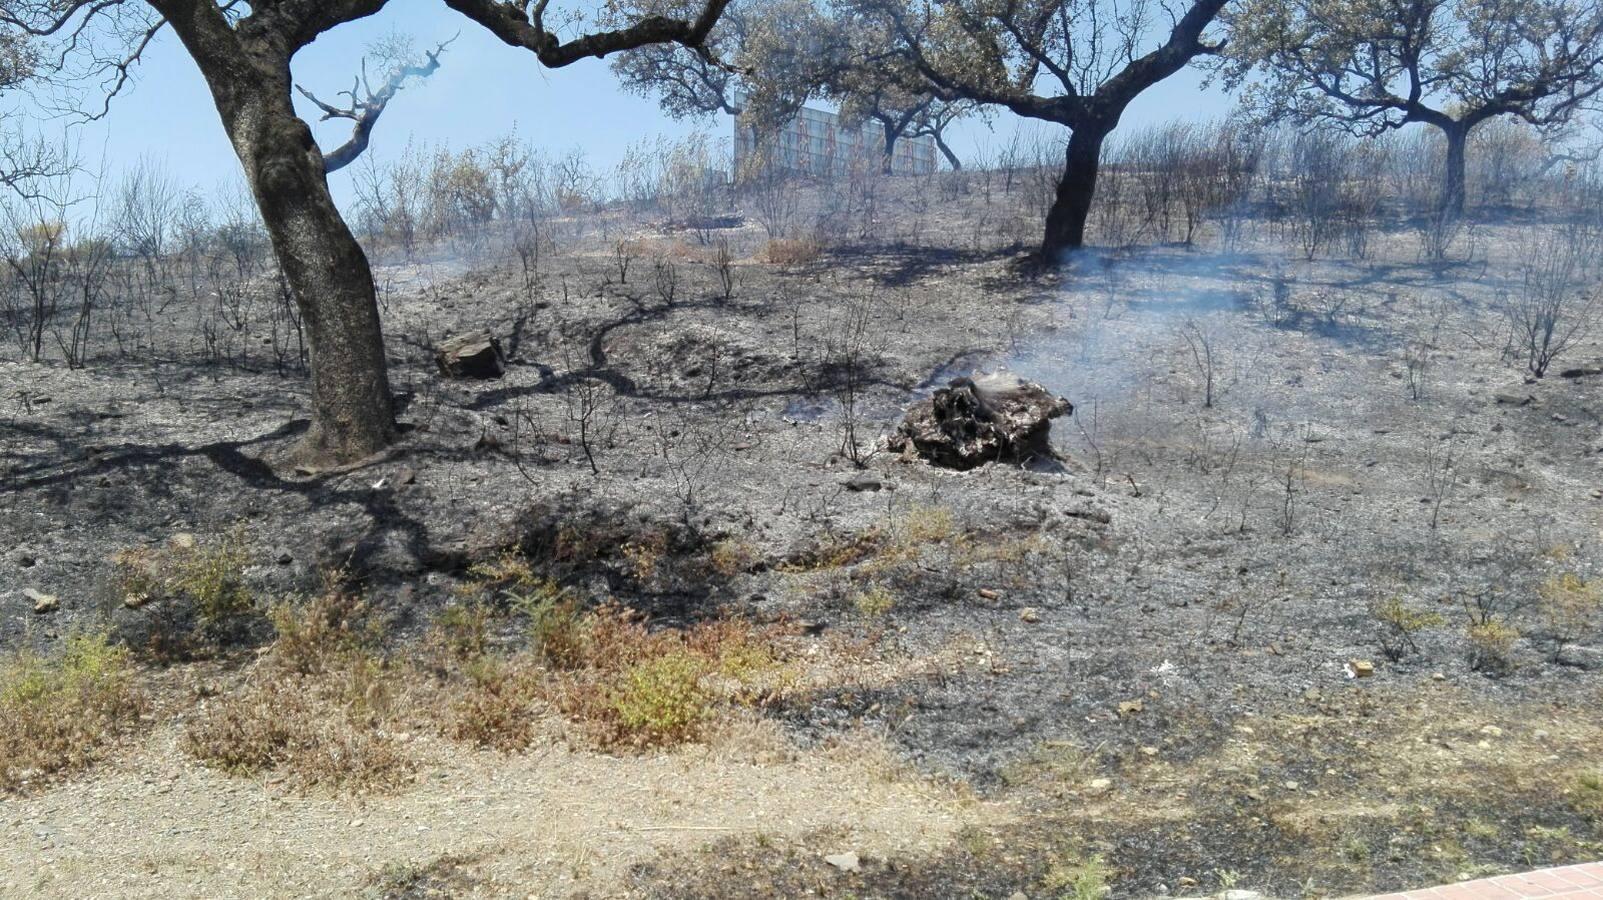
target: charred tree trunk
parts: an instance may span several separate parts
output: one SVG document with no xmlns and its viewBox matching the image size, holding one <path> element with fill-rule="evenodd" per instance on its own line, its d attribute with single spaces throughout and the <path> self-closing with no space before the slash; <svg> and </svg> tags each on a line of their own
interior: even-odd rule
<svg viewBox="0 0 1603 900">
<path fill-rule="evenodd" d="M 943 155 L 954 172 L 959 172 L 963 170 L 963 166 L 961 160 L 949 146 L 948 146 L 939 132 L 936 132 L 931 135 L 937 147 Z"/>
<path fill-rule="evenodd" d="M 286 84 L 281 96 L 252 97 L 225 115 L 225 123 L 246 173 L 276 255 L 305 322 L 311 358 L 311 428 L 302 443 L 302 455 L 313 460 L 348 461 L 370 455 L 394 440 L 394 408 L 370 263 L 335 206 L 328 189 L 322 157 L 307 126 L 292 111 Z"/>
<path fill-rule="evenodd" d="M 225 128 L 243 168 L 282 271 L 304 320 L 311 359 L 311 425 L 296 456 L 311 464 L 352 461 L 372 454 L 390 443 L 395 436 L 394 411 L 375 290 L 368 260 L 335 206 L 327 185 L 324 159 L 307 125 L 293 111 L 289 55 L 268 44 L 243 44 L 214 5 L 170 2 L 159 5 L 205 76 Z"/>
<path fill-rule="evenodd" d="M 1467 122 L 1454 122 L 1443 127 L 1446 140 L 1446 163 L 1445 178 L 1439 210 L 1445 215 L 1457 218 L 1463 215 L 1466 202 L 1466 159 L 1467 143 L 1470 126 Z"/>
<path fill-rule="evenodd" d="M 1079 249 L 1084 245 L 1086 224 L 1095 192 L 1102 148 L 1111 126 L 1096 124 L 1075 126 L 1067 147 L 1064 172 L 1058 183 L 1054 200 L 1047 216 L 1040 254 L 1042 263 L 1055 264 L 1065 252 Z"/>
<path fill-rule="evenodd" d="M 884 146 L 881 170 L 881 174 L 888 176 L 892 174 L 895 148 L 903 129 L 891 121 L 884 121 L 882 125 L 884 137 Z"/>
</svg>

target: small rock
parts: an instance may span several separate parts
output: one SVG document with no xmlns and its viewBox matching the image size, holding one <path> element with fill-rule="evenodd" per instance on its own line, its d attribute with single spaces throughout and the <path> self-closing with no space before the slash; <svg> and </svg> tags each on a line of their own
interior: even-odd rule
<svg viewBox="0 0 1603 900">
<path fill-rule="evenodd" d="M 1436 672 L 1431 675 L 1433 681 L 1437 681 L 1439 682 L 1446 681 L 1447 677 L 1444 673 L 1440 672 Z"/>
<path fill-rule="evenodd" d="M 997 600 L 1000 596 L 999 592 L 993 589 L 985 588 L 977 589 L 977 595 L 982 599 L 993 601 Z"/>
<path fill-rule="evenodd" d="M 1032 607 L 1026 607 L 1020 611 L 1020 619 L 1027 624 L 1034 624 L 1039 623 L 1041 619 L 1039 611 Z"/>
<path fill-rule="evenodd" d="M 1111 523 L 1111 514 L 1105 510 L 1098 507 L 1085 505 L 1077 505 L 1064 509 L 1064 514 L 1069 517 L 1106 525 Z"/>
<path fill-rule="evenodd" d="M 394 480 L 396 484 L 408 485 L 415 484 L 417 476 L 415 470 L 409 467 L 402 467 L 395 473 Z"/>
<path fill-rule="evenodd" d="M 1096 791 L 1104 791 L 1110 788 L 1112 784 L 1111 779 L 1104 777 L 1099 777 L 1091 780 L 1088 784 L 1089 788 Z"/>
<path fill-rule="evenodd" d="M 288 549 L 281 548 L 276 552 L 275 559 L 279 565 L 289 565 L 295 560 L 292 554 Z"/>
<path fill-rule="evenodd" d="M 1013 894 L 1009 895 L 1008 900 L 1028 900 L 1027 895 L 1021 891 L 1015 891 Z"/>
<path fill-rule="evenodd" d="M 1375 671 L 1374 663 L 1368 660 L 1353 659 L 1349 661 L 1347 668 L 1350 676 L 1359 679 L 1372 677 Z"/>
<path fill-rule="evenodd" d="M 505 373 L 505 359 L 499 341 L 486 331 L 476 331 L 457 336 L 442 342 L 436 350 L 435 359 L 439 372 L 447 377 L 490 379 L 499 378 Z"/>
<path fill-rule="evenodd" d="M 59 607 L 59 598 L 54 595 L 44 593 L 30 588 L 23 591 L 24 596 L 33 603 L 33 611 L 37 614 L 44 614 L 56 611 Z"/>
<path fill-rule="evenodd" d="M 853 850 L 843 853 L 825 856 L 824 861 L 842 872 L 855 873 L 861 871 L 861 865 L 858 853 Z"/>
<path fill-rule="evenodd" d="M 186 532 L 173 534 L 169 540 L 169 545 L 174 549 L 184 551 L 193 550 L 197 545 L 197 540 L 194 534 Z"/>
<path fill-rule="evenodd" d="M 1503 731 L 1500 727 L 1493 725 L 1487 725 L 1480 729 L 1480 733 L 1489 737 L 1502 737 Z"/>
<path fill-rule="evenodd" d="M 144 593 L 129 593 L 124 598 L 123 603 L 126 608 L 133 609 L 139 609 L 146 605 L 150 599 L 149 595 Z"/>
<path fill-rule="evenodd" d="M 1127 716 L 1139 713 L 1144 710 L 1144 702 L 1140 699 L 1132 699 L 1134 700 L 1123 701 L 1118 704 L 1118 713 L 1122 716 Z"/>
<path fill-rule="evenodd" d="M 1139 749 L 1142 755 L 1149 757 L 1156 757 L 1159 753 L 1159 749 L 1154 746 L 1144 746 Z"/>
<path fill-rule="evenodd" d="M 1522 386 L 1495 392 L 1494 400 L 1497 404 L 1521 407 L 1534 401 L 1534 396 Z"/>
<path fill-rule="evenodd" d="M 871 473 L 858 473 L 845 481 L 844 485 L 849 492 L 877 492 L 884 486 L 882 481 L 878 476 Z"/>
</svg>

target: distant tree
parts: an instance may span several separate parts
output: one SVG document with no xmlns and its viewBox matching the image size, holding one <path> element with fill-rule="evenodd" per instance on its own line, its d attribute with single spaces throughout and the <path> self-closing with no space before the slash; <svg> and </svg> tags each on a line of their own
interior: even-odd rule
<svg viewBox="0 0 1603 900">
<path fill-rule="evenodd" d="M 691 118 L 722 113 L 743 118 L 752 127 L 764 128 L 787 121 L 815 92 L 818 86 L 817 61 L 823 57 L 828 27 L 814 0 L 732 0 L 701 47 L 664 43 L 644 45 L 618 54 L 611 65 L 626 89 L 642 96 L 656 96 L 664 112 L 675 118 Z M 614 15 L 639 16 L 660 5 L 658 0 L 628 0 L 615 9 Z"/>
<path fill-rule="evenodd" d="M 1267 115 L 1305 123 L 1332 122 L 1358 135 L 1376 135 L 1417 121 L 1440 129 L 1446 140 L 1446 170 L 1439 201 L 1441 211 L 1460 215 L 1465 203 L 1465 158 L 1469 135 L 1479 124 L 1500 116 L 1512 116 L 1539 127 L 1561 126 L 1603 89 L 1603 6 L 1595 0 L 1244 0 L 1229 14 L 1230 72 L 1236 84 L 1258 71 L 1269 77 L 1250 91 L 1251 101 Z"/>
<path fill-rule="evenodd" d="M 1001 106 L 1021 116 L 1060 124 L 1071 130 L 1064 165 L 1045 224 L 1039 255 L 1043 262 L 1056 263 L 1065 251 L 1081 247 L 1096 185 L 1103 144 L 1131 102 L 1144 91 L 1181 70 L 1196 57 L 1215 53 L 1221 48 L 1203 37 L 1228 0 L 936 0 L 857 0 L 860 11 L 889 25 L 903 59 L 926 80 L 931 92 L 942 99 Z M 1156 47 L 1143 51 L 1167 25 L 1168 30 Z"/>
<path fill-rule="evenodd" d="M 643 96 L 656 96 L 665 112 L 677 119 L 722 113 L 740 117 L 743 125 L 763 132 L 788 120 L 810 99 L 835 101 L 848 123 L 876 122 L 884 137 L 884 170 L 888 173 L 896 144 L 902 137 L 931 136 L 956 169 L 962 165 L 942 139 L 949 123 L 973 109 L 972 103 L 942 101 L 904 72 L 893 71 L 896 59 L 883 51 L 888 37 L 874 23 L 852 16 L 849 11 L 822 7 L 814 0 L 738 0 L 730 5 L 705 44 L 710 53 L 673 45 L 650 45 L 617 55 L 612 66 L 628 89 Z M 653 0 L 633 0 L 648 9 Z"/>
<path fill-rule="evenodd" d="M 895 52 L 895 34 L 882 22 L 839 9 L 831 20 L 827 51 L 816 60 L 811 76 L 820 93 L 837 104 L 843 121 L 852 124 L 872 121 L 879 126 L 883 135 L 883 174 L 891 174 L 896 145 L 902 137 L 931 137 L 955 171 L 962 164 L 944 140 L 944 130 L 955 120 L 974 111 L 976 104 L 966 100 L 946 100 L 938 97 L 905 57 Z"/>
<path fill-rule="evenodd" d="M 52 42 L 48 57 L 63 81 L 104 87 L 109 98 L 127 83 L 130 71 L 159 33 L 170 27 L 205 79 L 239 160 L 286 280 L 303 315 L 311 351 L 311 426 L 299 448 L 301 457 L 318 463 L 362 459 L 395 439 L 394 410 L 374 284 L 368 260 L 332 200 L 327 181 L 329 162 L 294 109 L 291 61 L 299 51 L 333 28 L 379 13 L 389 0 L 142 0 L 27 0 L 0 3 L 0 31 L 8 40 Z M 543 66 L 555 68 L 661 41 L 699 47 L 730 0 L 705 0 L 688 19 L 653 11 L 588 29 L 582 17 L 549 9 L 549 0 L 444 0 L 445 4 L 509 45 L 531 51 Z M 358 99 L 352 97 L 353 124 L 362 125 Z M 383 87 L 364 94 L 363 101 L 382 99 Z"/>
</svg>

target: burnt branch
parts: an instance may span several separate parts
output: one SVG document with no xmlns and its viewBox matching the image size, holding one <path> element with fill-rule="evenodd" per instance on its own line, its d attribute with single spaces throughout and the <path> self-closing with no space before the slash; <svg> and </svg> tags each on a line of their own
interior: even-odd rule
<svg viewBox="0 0 1603 900">
<path fill-rule="evenodd" d="M 646 16 L 623 28 L 593 32 L 565 41 L 546 28 L 543 16 L 548 0 L 526 3 L 503 0 L 445 0 L 446 4 L 484 27 L 506 44 L 531 50 L 547 68 L 561 68 L 588 57 L 602 58 L 614 53 L 656 43 L 676 43 L 696 51 L 711 61 L 705 46 L 708 35 L 731 0 L 707 0 L 700 14 L 694 22 L 657 15 Z"/>
<path fill-rule="evenodd" d="M 433 51 L 426 52 L 424 62 L 398 64 L 390 72 L 386 80 L 375 89 L 367 74 L 367 61 L 363 60 L 362 73 L 355 78 L 352 88 L 337 95 L 348 99 L 345 106 L 336 106 L 322 100 L 299 84 L 295 86 L 298 92 L 322 111 L 321 120 L 348 119 L 353 123 L 351 136 L 343 145 L 324 155 L 325 173 L 337 171 L 354 161 L 368 148 L 372 131 L 391 100 L 412 79 L 426 79 L 440 68 L 440 55 L 458 38 L 459 34 L 439 44 Z"/>
</svg>

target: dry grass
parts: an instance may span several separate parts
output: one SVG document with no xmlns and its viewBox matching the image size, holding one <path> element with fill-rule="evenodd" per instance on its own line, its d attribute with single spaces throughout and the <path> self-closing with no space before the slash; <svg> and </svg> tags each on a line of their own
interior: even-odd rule
<svg viewBox="0 0 1603 900">
<path fill-rule="evenodd" d="M 817 240 L 803 238 L 799 239 L 778 238 L 768 241 L 761 251 L 761 258 L 770 264 L 781 265 L 800 265 L 816 261 L 822 255 L 823 247 Z"/>
<path fill-rule="evenodd" d="M 300 608 L 282 604 L 270 614 L 279 638 L 255 666 L 242 687 L 209 702 L 184 732 L 183 745 L 187 753 L 204 763 L 235 774 L 279 773 L 303 786 L 318 785 L 350 790 L 383 789 L 399 785 L 413 766 L 396 734 L 403 729 L 405 683 L 374 650 L 380 631 L 360 600 L 336 589 L 331 582 L 330 589 Z"/>
<path fill-rule="evenodd" d="M 0 662 L 0 790 L 13 790 L 49 777 L 86 768 L 99 759 L 121 737 L 136 729 L 147 703 L 134 683 L 134 673 L 126 650 L 111 645 L 103 635 L 69 636 L 59 656 L 48 658 L 24 652 Z"/>
<path fill-rule="evenodd" d="M 706 729 L 728 711 L 760 705 L 777 694 L 782 684 L 782 632 L 736 619 L 705 622 L 684 630 L 651 630 L 629 610 L 612 605 L 585 612 L 572 600 L 561 596 L 525 606 L 530 643 L 528 651 L 504 655 L 486 653 L 462 661 L 446 691 L 456 693 L 444 731 L 454 738 L 501 750 L 520 750 L 536 737 L 539 711 L 549 708 L 563 715 L 595 743 L 605 748 L 663 746 L 701 739 Z"/>
<path fill-rule="evenodd" d="M 351 659 L 347 668 L 317 677 L 272 674 L 258 669 L 257 678 L 242 689 L 211 702 L 184 733 L 184 750 L 203 763 L 240 776 L 274 771 L 303 786 L 324 786 L 346 790 L 384 789 L 399 785 L 413 766 L 401 743 L 387 727 L 394 722 L 387 701 L 387 678 L 379 664 Z"/>
</svg>

